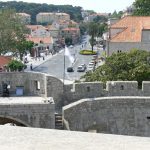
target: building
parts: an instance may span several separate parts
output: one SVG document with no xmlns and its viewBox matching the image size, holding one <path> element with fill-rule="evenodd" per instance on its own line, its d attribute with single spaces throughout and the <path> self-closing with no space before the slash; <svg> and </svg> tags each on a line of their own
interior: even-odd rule
<svg viewBox="0 0 150 150">
<path fill-rule="evenodd" d="M 46 24 L 54 22 L 52 21 L 57 21 L 61 19 L 64 20 L 70 20 L 70 15 L 65 13 L 51 13 L 47 12 L 49 13 L 44 12 L 42 13 L 40 13 L 36 15 L 36 22 L 39 24 Z"/>
<path fill-rule="evenodd" d="M 11 56 L 0 56 L 0 72 L 5 72 L 7 70 L 6 67 L 11 60 Z"/>
<path fill-rule="evenodd" d="M 16 13 L 19 17 L 20 18 L 22 23 L 26 24 L 30 24 L 31 22 L 31 15 L 30 15 L 26 13 Z"/>
<path fill-rule="evenodd" d="M 65 39 L 68 38 L 72 39 L 72 44 L 77 44 L 75 43 L 79 42 L 80 36 L 80 29 L 78 28 L 64 28 L 66 29 L 62 29 L 61 32 L 61 37 Z"/>
<path fill-rule="evenodd" d="M 28 28 L 31 36 L 34 37 L 50 37 L 51 35 L 49 29 L 41 25 L 27 25 L 26 27 Z"/>
<path fill-rule="evenodd" d="M 29 36 L 25 38 L 29 41 L 35 42 L 34 43 L 34 47 L 32 52 L 32 56 L 34 57 L 38 57 L 41 56 L 41 52 L 43 55 L 43 53 L 47 55 L 48 53 L 53 51 L 53 38 L 51 37 L 33 37 L 29 35 Z"/>
<path fill-rule="evenodd" d="M 103 16 L 107 18 L 109 15 L 109 13 L 97 13 L 89 15 L 84 18 L 84 22 L 91 22 L 98 16 Z"/>
<path fill-rule="evenodd" d="M 145 17 L 139 16 L 127 16 L 123 18 L 122 18 L 114 24 L 110 25 L 109 32 L 109 38 L 107 41 L 107 54 L 108 56 L 115 52 L 119 53 L 120 52 L 125 52 L 129 51 L 134 48 L 139 49 L 150 51 L 150 18 L 149 16 Z"/>
</svg>

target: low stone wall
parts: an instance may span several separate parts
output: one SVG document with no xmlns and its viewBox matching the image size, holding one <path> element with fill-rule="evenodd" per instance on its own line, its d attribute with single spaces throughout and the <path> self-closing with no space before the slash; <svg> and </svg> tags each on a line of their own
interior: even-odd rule
<svg viewBox="0 0 150 150">
<path fill-rule="evenodd" d="M 10 103 L 6 103 L 0 104 L 0 118 L 9 119 L 10 119 L 24 125 L 24 126 L 31 127 L 45 128 L 49 128 L 54 129 L 55 127 L 55 106 L 54 104 L 46 103 L 48 102 L 42 103 L 33 103 L 35 102 L 29 104 L 23 103 L 21 105 L 21 97 L 20 100 L 20 104 L 12 104 L 10 100 Z M 0 122 L 1 124 L 1 119 Z"/>
<path fill-rule="evenodd" d="M 83 99 L 63 107 L 63 114 L 67 129 L 69 130 L 80 131 L 85 131 L 94 130 L 97 132 L 102 133 L 117 134 L 143 136 L 150 136 L 150 97 L 103 97 L 105 98 L 87 99 Z"/>
</svg>

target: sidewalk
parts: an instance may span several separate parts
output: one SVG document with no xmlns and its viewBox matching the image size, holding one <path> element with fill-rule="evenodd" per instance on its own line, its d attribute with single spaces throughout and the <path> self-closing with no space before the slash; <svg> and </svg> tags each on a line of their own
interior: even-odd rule
<svg viewBox="0 0 150 150">
<path fill-rule="evenodd" d="M 31 68 L 30 67 L 32 63 L 32 68 L 33 70 L 37 67 L 44 63 L 50 59 L 57 54 L 54 55 L 50 54 L 46 56 L 45 55 L 43 60 L 43 57 L 31 57 L 29 61 L 30 62 L 26 64 L 27 66 L 27 68 L 23 71 L 31 71 Z"/>
</svg>

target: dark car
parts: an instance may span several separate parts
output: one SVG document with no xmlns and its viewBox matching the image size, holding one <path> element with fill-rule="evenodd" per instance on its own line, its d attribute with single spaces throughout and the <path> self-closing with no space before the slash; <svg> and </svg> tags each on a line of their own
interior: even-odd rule
<svg viewBox="0 0 150 150">
<path fill-rule="evenodd" d="M 67 72 L 74 72 L 74 71 L 73 67 L 68 67 L 67 70 Z"/>
</svg>

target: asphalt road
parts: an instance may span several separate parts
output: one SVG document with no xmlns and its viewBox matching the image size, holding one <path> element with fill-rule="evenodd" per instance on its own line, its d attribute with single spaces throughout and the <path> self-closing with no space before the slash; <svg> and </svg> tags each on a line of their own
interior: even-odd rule
<svg viewBox="0 0 150 150">
<path fill-rule="evenodd" d="M 64 66 L 64 49 L 58 53 L 58 54 L 54 56 L 49 60 L 38 67 L 34 69 L 34 71 L 39 72 L 41 72 L 49 74 L 56 77 L 60 79 L 63 79 L 64 73 L 64 68 L 65 70 L 65 79 L 68 80 L 77 80 L 86 72 L 77 72 L 77 67 L 81 64 L 86 64 L 86 65 L 91 61 L 92 57 L 93 56 L 80 55 L 79 52 L 82 47 L 82 45 L 77 45 L 72 48 L 68 48 L 70 52 L 72 55 L 73 56 L 75 55 L 76 60 L 73 66 L 74 70 L 74 72 L 67 72 L 67 67 L 72 66 L 72 64 L 68 58 L 69 57 L 65 56 L 65 69 Z"/>
<path fill-rule="evenodd" d="M 81 49 L 91 49 L 91 48 L 88 43 L 89 39 L 89 36 L 85 36 L 83 39 L 81 44 L 79 45 L 75 45 L 74 47 L 70 47 L 68 48 L 72 56 L 73 56 L 77 59 L 76 60 L 73 66 L 74 70 L 74 72 L 67 72 L 67 67 L 72 66 L 72 64 L 69 60 L 67 56 L 65 56 L 65 68 L 64 65 L 64 49 L 63 49 L 49 60 L 36 68 L 33 71 L 45 73 L 49 74 L 60 79 L 63 79 L 64 75 L 64 69 L 65 71 L 65 80 L 71 80 L 71 81 L 80 79 L 81 76 L 85 74 L 85 72 L 77 72 L 77 67 L 82 64 L 84 64 L 88 65 L 88 63 L 92 60 L 93 56 L 84 55 L 80 55 L 79 53 Z"/>
</svg>

